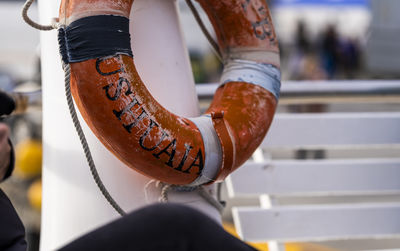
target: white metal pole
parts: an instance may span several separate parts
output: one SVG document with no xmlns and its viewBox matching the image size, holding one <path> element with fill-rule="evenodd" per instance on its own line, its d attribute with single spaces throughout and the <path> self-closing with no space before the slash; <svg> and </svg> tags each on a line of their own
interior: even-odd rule
<svg viewBox="0 0 400 251">
<path fill-rule="evenodd" d="M 43 192 L 41 250 L 54 250 L 87 232 L 96 228 L 118 217 L 117 213 L 107 203 L 96 186 L 92 178 L 68 111 L 64 91 L 64 77 L 58 50 L 56 31 L 41 32 L 41 46 L 43 93 Z M 135 0 L 131 24 L 133 50 L 138 71 L 152 93 L 160 103 L 176 114 L 187 116 L 198 116 L 198 106 L 187 52 L 178 21 L 176 0 Z M 148 203 L 144 191 L 145 186 L 150 180 L 127 167 L 105 149 L 81 119 L 91 150 L 101 178 L 111 194 L 124 210 L 129 212 Z M 219 216 L 216 210 L 195 194 L 171 194 L 170 200 L 192 205 L 218 220 Z M 40 22 L 49 23 L 51 18 L 58 16 L 59 1 L 49 0 L 39 0 Z M 157 195 L 158 191 L 150 187 L 150 194 Z M 156 196 L 149 195 L 149 200 L 154 203 Z"/>
<path fill-rule="evenodd" d="M 183 37 L 180 26 L 176 0 L 135 0 L 131 14 L 131 23 L 130 27 L 132 46 L 135 62 L 137 66 L 139 74 L 154 97 L 165 107 L 176 114 L 189 117 L 198 116 L 199 111 L 196 92 L 187 49 Z"/>
</svg>

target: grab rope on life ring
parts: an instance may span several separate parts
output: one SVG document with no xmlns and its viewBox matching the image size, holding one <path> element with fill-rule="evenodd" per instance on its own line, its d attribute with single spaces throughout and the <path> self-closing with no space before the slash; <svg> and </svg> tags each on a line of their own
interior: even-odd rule
<svg viewBox="0 0 400 251">
<path fill-rule="evenodd" d="M 280 83 L 280 68 L 278 44 L 267 5 L 265 0 L 198 0 L 210 19 L 217 35 L 219 48 L 223 56 L 224 70 L 221 79 L 221 85 L 217 90 L 211 105 L 204 115 L 196 118 L 186 118 L 178 116 L 168 111 L 157 102 L 148 91 L 137 73 L 130 44 L 129 23 L 129 16 L 133 0 L 62 0 L 60 14 L 59 44 L 63 62 L 70 65 L 71 75 L 71 91 L 75 101 L 83 117 L 93 132 L 107 148 L 128 166 L 149 177 L 171 184 L 194 186 L 222 180 L 247 160 L 264 138 L 272 120 L 279 97 Z"/>
</svg>

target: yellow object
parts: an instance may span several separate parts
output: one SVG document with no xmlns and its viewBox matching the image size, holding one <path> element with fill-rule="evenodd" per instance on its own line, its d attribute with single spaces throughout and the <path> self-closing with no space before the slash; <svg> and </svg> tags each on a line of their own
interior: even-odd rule
<svg viewBox="0 0 400 251">
<path fill-rule="evenodd" d="M 238 234 L 237 233 L 234 225 L 233 224 L 224 222 L 223 225 L 223 226 L 225 230 L 226 231 L 237 238 L 239 238 Z M 257 250 L 264 251 L 268 251 L 268 248 L 266 243 L 253 243 L 245 242 L 249 245 L 257 249 Z"/>
<path fill-rule="evenodd" d="M 35 209 L 40 211 L 41 210 L 42 194 L 42 182 L 41 180 L 37 180 L 29 187 L 28 192 L 28 199 L 30 203 L 31 206 Z"/>
<path fill-rule="evenodd" d="M 327 247 L 315 244 L 307 243 L 285 243 L 285 250 L 288 251 L 337 251 L 337 250 Z M 236 237 L 239 238 L 239 237 L 233 224 L 224 222 L 223 225 L 224 228 L 227 232 Z M 246 243 L 260 251 L 268 251 L 268 247 L 267 243 L 256 243 L 246 242 Z"/>
<path fill-rule="evenodd" d="M 42 145 L 40 141 L 34 140 L 27 140 L 18 144 L 15 149 L 15 174 L 23 178 L 33 178 L 41 174 L 42 162 Z"/>
</svg>

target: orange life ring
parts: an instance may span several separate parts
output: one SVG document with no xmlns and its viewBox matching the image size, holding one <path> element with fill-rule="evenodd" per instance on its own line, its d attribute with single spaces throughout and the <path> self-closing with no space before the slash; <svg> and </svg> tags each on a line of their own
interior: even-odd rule
<svg viewBox="0 0 400 251">
<path fill-rule="evenodd" d="M 198 185 L 222 180 L 247 160 L 263 140 L 273 118 L 279 96 L 280 80 L 278 44 L 266 0 L 198 0 L 208 16 L 216 32 L 219 48 L 223 55 L 224 69 L 220 86 L 217 90 L 211 105 L 204 115 L 198 118 L 188 118 L 180 117 L 166 110 L 155 100 L 146 88 L 136 70 L 129 43 L 129 32 L 126 28 L 133 0 L 63 0 L 60 9 L 60 21 L 66 20 L 66 26 L 59 31 L 60 48 L 64 62 L 70 64 L 71 74 L 71 91 L 75 101 L 83 117 L 91 129 L 104 145 L 122 161 L 135 170 L 145 175 L 171 184 L 184 185 Z M 103 44 L 96 47 L 100 37 Z"/>
</svg>

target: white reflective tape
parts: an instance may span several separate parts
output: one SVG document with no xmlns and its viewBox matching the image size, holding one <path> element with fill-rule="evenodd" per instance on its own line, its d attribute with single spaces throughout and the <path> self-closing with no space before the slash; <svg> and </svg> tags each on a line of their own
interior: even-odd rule
<svg viewBox="0 0 400 251">
<path fill-rule="evenodd" d="M 280 70 L 276 67 L 270 64 L 259 63 L 252 61 L 236 59 L 235 60 L 231 60 L 225 65 L 223 73 L 221 79 L 221 85 L 225 84 L 229 82 L 245 82 L 261 86 L 262 87 L 273 94 L 278 101 L 279 97 L 281 84 L 281 74 Z"/>
<path fill-rule="evenodd" d="M 218 137 L 213 125 L 211 117 L 204 115 L 204 116 L 193 118 L 188 118 L 196 125 L 200 132 L 204 143 L 205 152 L 204 154 L 205 158 L 204 165 L 202 172 L 196 180 L 187 186 L 196 186 L 204 184 L 215 180 L 218 173 L 221 167 L 222 161 L 222 148 Z"/>
</svg>

